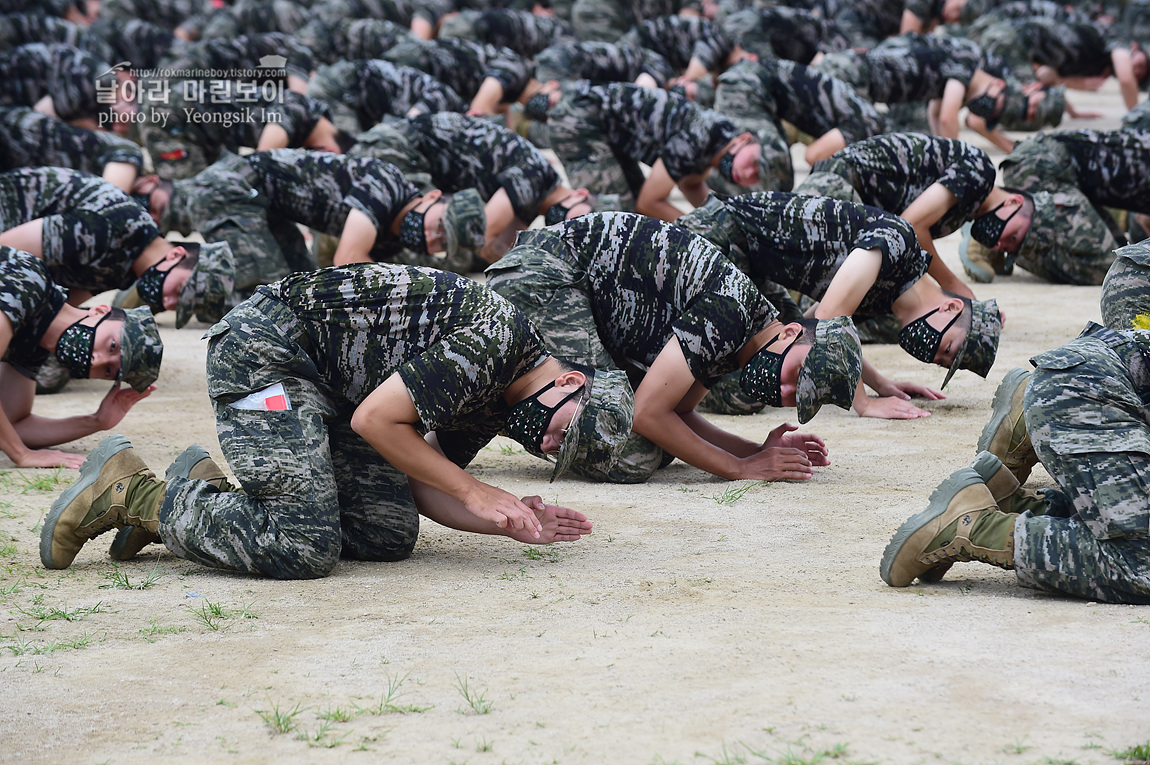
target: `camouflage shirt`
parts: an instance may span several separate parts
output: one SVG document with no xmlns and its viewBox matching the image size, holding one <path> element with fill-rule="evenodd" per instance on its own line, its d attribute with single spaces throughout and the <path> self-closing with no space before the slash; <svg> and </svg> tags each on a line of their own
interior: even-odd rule
<svg viewBox="0 0 1150 765">
<path fill-rule="evenodd" d="M 485 200 L 489 199 L 501 188 L 505 189 L 517 217 L 528 224 L 538 215 L 540 203 L 561 183 L 558 174 L 541 152 L 518 134 L 484 119 L 445 112 L 413 118 L 401 124 L 400 128 L 412 144 L 429 162 L 434 186 L 449 192 L 476 187 Z"/>
<path fill-rule="evenodd" d="M 1035 63 L 1052 67 L 1063 77 L 1091 77 L 1109 75 L 1111 70 L 1111 61 L 1109 53 L 1121 43 L 1117 38 L 1108 38 L 1101 29 L 1090 23 L 1071 23 L 1042 18 L 1034 18 L 1020 22 L 1023 38 L 1028 44 L 1031 60 Z"/>
<path fill-rule="evenodd" d="M 1150 132 L 1139 130 L 1100 131 L 1096 130 L 1076 130 L 1048 134 L 1048 138 L 1057 141 L 1069 151 L 1076 168 L 1079 186 L 1085 195 L 1095 204 L 1150 214 L 1150 141 Z"/>
<path fill-rule="evenodd" d="M 0 246 L 0 310 L 8 317 L 14 334 L 2 359 L 26 377 L 33 378 L 50 353 L 38 344 L 52 322 L 67 301 L 64 292 L 54 284 L 43 261 L 33 255 L 13 248 Z"/>
<path fill-rule="evenodd" d="M 862 203 L 899 215 L 932 184 L 940 183 L 957 197 L 957 201 L 930 230 L 933 237 L 945 236 L 960 228 L 964 222 L 971 220 L 992 189 L 996 173 L 995 166 L 984 151 L 962 141 L 912 133 L 896 133 L 872 137 L 850 145 L 816 166 L 815 171 L 828 170 L 842 176 L 857 192 Z"/>
<path fill-rule="evenodd" d="M 43 219 L 43 256 L 54 281 L 64 287 L 85 289 L 96 293 L 111 289 L 125 289 L 135 281 L 131 264 L 160 233 L 149 214 L 120 189 L 96 176 L 68 169 L 40 167 L 14 170 L 0 175 L 0 231 L 37 219 Z"/>
<path fill-rule="evenodd" d="M 215 9 L 211 0 L 103 0 L 99 18 L 120 20 L 141 19 L 171 30 L 181 26 L 191 30 L 197 30 L 202 26 L 203 22 Z"/>
<path fill-rule="evenodd" d="M 433 113 L 446 111 L 463 112 L 467 105 L 457 92 L 427 72 L 409 66 L 397 65 L 385 60 L 376 59 L 359 62 L 357 72 L 358 88 L 347 95 L 355 100 L 350 104 L 356 111 L 362 126 L 366 129 L 383 120 L 385 116 L 404 117 L 413 109 L 421 113 Z"/>
<path fill-rule="evenodd" d="M 328 388 L 356 406 L 396 371 L 402 376 L 425 431 L 435 431 L 449 458 L 463 466 L 501 429 L 509 410 L 501 397 L 510 384 L 546 359 L 541 339 L 526 316 L 504 299 L 471 280 L 434 269 L 372 263 L 294 275 L 259 290 L 285 303 L 303 324 L 312 347 L 309 352 Z"/>
<path fill-rule="evenodd" d="M 531 244 L 531 238 L 559 234 L 567 247 L 560 253 L 586 275 L 586 286 L 601 340 L 617 364 L 635 380 L 640 379 L 672 337 L 677 338 L 692 374 L 706 387 L 712 387 L 722 376 L 738 368 L 737 355 L 744 345 L 776 317 L 776 312 L 748 278 L 707 241 L 669 223 L 630 213 L 602 213 L 586 215 L 543 230 L 522 232 L 516 245 Z"/>
<path fill-rule="evenodd" d="M 757 281 L 765 279 L 798 291 L 815 300 L 820 300 L 847 256 L 855 249 L 878 249 L 882 255 L 882 263 L 875 283 L 863 299 L 855 315 L 884 315 L 890 312 L 892 303 L 926 272 L 931 256 L 919 247 L 913 228 L 903 219 L 875 208 L 828 198 L 781 192 L 758 192 L 732 198 L 725 203 L 738 230 L 732 241 L 744 251 L 749 261 L 751 277 Z"/>
<path fill-rule="evenodd" d="M 295 37 L 312 51 L 317 60 L 329 64 L 342 60 L 347 61 L 378 59 L 398 42 L 415 39 L 407 27 L 382 18 L 343 18 L 331 24 L 313 17 L 312 21 L 296 32 Z"/>
<path fill-rule="evenodd" d="M 33 12 L 0 14 L 0 50 L 6 50 L 30 43 L 64 43 L 88 51 L 99 60 L 111 61 L 114 54 L 110 45 L 99 35 L 78 25 L 54 16 L 48 16 Z"/>
<path fill-rule="evenodd" d="M 107 164 L 113 162 L 131 164 L 142 171 L 143 159 L 141 148 L 128 140 L 106 131 L 96 131 L 75 127 L 61 120 L 39 113 L 27 107 L 0 107 L 0 172 L 25 167 L 54 166 L 78 170 L 96 175 L 101 174 Z"/>
<path fill-rule="evenodd" d="M 731 14 L 722 22 L 724 30 L 747 50 L 758 55 L 761 62 L 774 58 L 808 64 L 818 53 L 845 50 L 849 43 L 833 24 L 816 11 L 782 5 L 765 8 L 749 8 Z"/>
<path fill-rule="evenodd" d="M 650 165 L 661 159 L 673 180 L 678 181 L 686 176 L 705 174 L 715 156 L 735 137 L 742 132 L 732 121 L 718 112 L 700 107 L 682 96 L 625 83 L 614 83 L 595 86 L 580 83 L 571 97 L 585 101 L 591 120 L 598 122 L 606 139 L 620 156 Z"/>
<path fill-rule="evenodd" d="M 655 51 L 668 61 L 675 69 L 684 70 L 692 58 L 698 58 L 710 72 L 721 68 L 735 46 L 735 40 L 725 33 L 720 26 L 701 16 L 688 16 L 671 15 L 645 19 L 619 40 L 620 44 L 635 45 Z"/>
<path fill-rule="evenodd" d="M 535 65 L 512 50 L 459 39 L 443 39 L 430 41 L 413 41 L 397 45 L 383 57 L 388 60 L 426 72 L 452 89 L 468 102 L 474 98 L 485 78 L 492 77 L 500 82 L 504 91 L 502 103 L 516 101 L 533 75 Z"/>
<path fill-rule="evenodd" d="M 869 95 L 872 101 L 890 104 L 925 101 L 941 97 L 947 81 L 952 79 L 968 85 L 973 73 L 980 67 L 983 56 L 980 48 L 970 41 L 944 35 L 921 35 L 913 33 L 886 40 L 864 56 L 869 73 Z"/>
<path fill-rule="evenodd" d="M 643 73 L 649 74 L 662 86 L 674 73 L 669 63 L 655 52 L 638 47 L 595 41 L 567 41 L 548 47 L 536 56 L 536 78 L 541 81 L 560 80 L 570 81 L 587 80 L 597 84 L 613 82 L 632 82 Z"/>
<path fill-rule="evenodd" d="M 278 32 L 243 35 L 227 39 L 206 39 L 188 45 L 161 63 L 162 68 L 190 70 L 202 69 L 247 71 L 257 68 L 261 59 L 268 56 L 280 56 L 287 59 L 284 69 L 286 73 L 298 76 L 307 81 L 314 66 L 311 53 L 292 37 Z M 205 78 L 206 82 L 215 78 Z M 278 70 L 271 69 L 272 74 Z"/>
<path fill-rule="evenodd" d="M 58 117 L 67 121 L 84 117 L 93 117 L 107 109 L 97 101 L 97 85 L 114 83 L 114 75 L 107 74 L 111 66 L 86 51 L 66 44 L 36 44 L 22 46 L 0 54 L 0 104 L 33 106 L 46 95 L 51 97 Z"/>
<path fill-rule="evenodd" d="M 205 20 L 201 36 L 205 39 L 216 38 L 231 38 L 241 35 L 276 33 L 291 35 L 305 24 L 308 18 L 308 10 L 293 0 L 247 0 L 232 5 L 218 8 Z"/>
<path fill-rule="evenodd" d="M 532 59 L 541 51 L 551 45 L 573 35 L 570 25 L 556 17 L 535 14 L 527 10 L 517 10 L 505 8 L 492 8 L 481 10 L 462 10 L 454 23 L 470 28 L 466 38 L 497 47 L 507 48 L 528 59 Z M 440 34 L 441 38 L 448 37 L 448 27 L 446 23 Z"/>
<path fill-rule="evenodd" d="M 102 16 L 92 26 L 93 32 L 102 36 L 112 50 L 111 57 L 104 59 L 117 62 L 128 61 L 133 69 L 152 69 L 158 67 L 163 58 L 179 54 L 187 44 L 184 40 L 175 37 L 171 29 L 141 19 L 107 19 Z"/>
</svg>

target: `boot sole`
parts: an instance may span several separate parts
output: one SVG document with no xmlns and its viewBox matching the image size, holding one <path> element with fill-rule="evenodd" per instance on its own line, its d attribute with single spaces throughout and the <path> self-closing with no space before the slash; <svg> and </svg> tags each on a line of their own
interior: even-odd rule
<svg viewBox="0 0 1150 765">
<path fill-rule="evenodd" d="M 54 501 L 41 529 L 40 553 L 41 561 L 46 568 L 53 569 L 62 568 L 55 565 L 52 556 L 52 543 L 55 527 L 63 511 L 86 489 L 96 482 L 104 465 L 112 456 L 131 447 L 130 440 L 119 434 L 115 434 L 104 439 L 91 453 L 82 465 L 80 478 Z"/>
<path fill-rule="evenodd" d="M 890 586 L 909 586 L 891 584 L 891 570 L 895 560 L 902 549 L 914 534 L 946 512 L 950 503 L 958 492 L 981 481 L 979 474 L 969 468 L 964 468 L 953 474 L 939 485 L 931 495 L 926 509 L 916 514 L 903 523 L 895 533 L 885 549 L 880 565 L 880 577 Z M 916 577 L 922 579 L 924 574 L 929 577 L 937 574 L 937 578 L 924 579 L 927 581 L 938 581 L 946 569 L 939 572 L 935 571 L 942 566 L 935 566 Z"/>
<path fill-rule="evenodd" d="M 968 248 L 972 238 L 970 232 L 970 222 L 963 226 L 962 232 L 962 237 L 959 248 L 960 260 L 966 273 L 970 278 L 979 283 L 992 283 L 995 275 L 993 271 L 989 271 L 980 265 L 971 260 L 968 254 Z"/>
<path fill-rule="evenodd" d="M 992 403 L 992 416 L 984 428 L 977 443 L 976 450 L 980 453 L 988 450 L 995 435 L 1011 412 L 1013 396 L 1022 378 L 1028 377 L 1031 373 L 1024 368 L 1014 367 L 1004 378 L 996 390 Z"/>
<path fill-rule="evenodd" d="M 167 469 L 165 473 L 165 482 L 174 478 L 187 478 L 192 468 L 202 460 L 210 458 L 208 451 L 199 445 L 192 445 L 179 455 Z"/>
<path fill-rule="evenodd" d="M 971 465 L 971 468 L 977 472 L 982 479 L 984 483 L 988 483 L 1004 465 L 997 456 L 987 450 L 981 450 Z"/>
</svg>

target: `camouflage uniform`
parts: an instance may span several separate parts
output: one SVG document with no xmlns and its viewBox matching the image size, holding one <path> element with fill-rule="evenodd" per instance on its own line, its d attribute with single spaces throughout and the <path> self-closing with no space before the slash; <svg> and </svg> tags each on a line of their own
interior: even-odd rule
<svg viewBox="0 0 1150 765">
<path fill-rule="evenodd" d="M 958 201 L 929 229 L 933 238 L 948 236 L 973 217 L 993 188 L 996 170 L 993 163 L 984 151 L 962 141 L 912 133 L 880 135 L 852 144 L 829 158 L 816 163 L 810 175 L 796 191 L 856 202 L 899 215 L 933 184 L 940 183 L 956 197 Z"/>
<path fill-rule="evenodd" d="M 109 20 L 101 16 L 91 27 L 93 34 L 101 36 L 112 51 L 103 59 L 116 62 L 128 61 L 135 70 L 157 68 L 163 59 L 179 56 L 187 45 L 185 41 L 175 36 L 171 30 L 153 23 L 137 19 L 121 20 Z"/>
<path fill-rule="evenodd" d="M 320 68 L 309 85 L 308 94 L 326 103 L 332 110 L 336 126 L 353 134 L 368 129 L 390 116 L 402 118 L 413 110 L 420 114 L 446 111 L 461 112 L 466 109 L 466 102 L 450 87 L 424 71 L 383 60 L 341 62 Z"/>
<path fill-rule="evenodd" d="M 321 118 L 331 118 L 330 109 L 322 101 L 287 90 L 278 93 L 270 100 L 243 89 L 254 84 L 219 80 L 211 81 L 211 94 L 202 91 L 200 81 L 173 81 L 165 98 L 142 105 L 142 111 L 147 117 L 143 134 L 156 173 L 165 179 L 183 179 L 193 176 L 218 159 L 223 150 L 237 152 L 242 148 L 256 149 L 265 125 L 276 124 L 288 133 L 288 148 L 301 148 Z"/>
<path fill-rule="evenodd" d="M 278 33 L 291 35 L 305 24 L 308 18 L 307 10 L 291 0 L 240 0 L 235 5 L 218 9 L 207 18 L 203 26 L 201 35 L 203 39 L 223 39 L 249 34 Z"/>
<path fill-rule="evenodd" d="M 706 241 L 674 225 L 628 213 L 600 213 L 580 217 L 552 227 L 521 232 L 514 248 L 487 271 L 488 286 L 523 310 L 538 328 L 549 352 L 556 356 L 600 369 L 624 369 L 636 389 L 650 365 L 673 337 L 677 339 L 694 377 L 707 388 L 738 368 L 737 354 L 748 341 L 775 318 L 775 311 L 746 277 Z M 604 464 L 577 457 L 571 469 L 583 477 L 619 483 L 645 482 L 670 456 L 649 440 L 633 432 L 616 463 Z"/>
<path fill-rule="evenodd" d="M 66 301 L 65 292 L 53 282 L 45 263 L 33 255 L 13 248 L 0 246 L 0 311 L 8 318 L 13 333 L 2 361 L 9 364 L 24 377 L 34 379 L 43 364 L 48 360 L 50 353 L 39 344 L 50 324 L 61 311 Z"/>
<path fill-rule="evenodd" d="M 669 63 L 658 54 L 646 49 L 603 42 L 585 41 L 567 41 L 547 48 L 536 55 L 536 78 L 542 82 L 587 80 L 597 84 L 613 82 L 633 82 L 643 73 L 649 74 L 661 88 L 674 76 L 674 71 Z"/>
<path fill-rule="evenodd" d="M 520 136 L 487 120 L 449 112 L 425 115 L 396 123 L 393 129 L 406 139 L 403 143 L 423 159 L 409 165 L 418 171 L 426 167 L 433 185 L 449 193 L 475 187 L 485 201 L 502 188 L 507 194 L 516 216 L 524 225 L 530 224 L 540 212 L 541 203 L 560 185 L 559 175 L 541 152 Z M 358 154 L 385 159 L 374 152 L 386 144 L 368 142 Z"/>
<path fill-rule="evenodd" d="M 340 558 L 393 562 L 410 556 L 418 535 L 419 517 L 406 476 L 385 460 L 349 424 L 356 407 L 386 379 L 398 372 L 411 395 L 422 431 L 434 431 L 448 458 L 463 468 L 501 428 L 509 410 L 501 398 L 508 385 L 546 359 L 538 334 L 521 313 L 475 282 L 436 270 L 384 265 L 360 265 L 299 275 L 262 289 L 209 330 L 207 374 L 221 448 L 244 492 L 222 492 L 204 481 L 177 479 L 168 481 L 159 515 L 159 533 L 167 547 L 180 557 L 209 566 L 281 578 L 312 578 L 327 575 Z M 282 383 L 291 408 L 285 411 L 252 411 L 233 406 L 240 398 Z"/>
<path fill-rule="evenodd" d="M 1020 144 L 1001 163 L 1004 185 L 1030 193 L 1035 205 L 1034 219 L 1018 254 L 1017 264 L 1050 282 L 1076 284 L 1100 284 L 1113 261 L 1113 250 L 1124 242 L 1124 236 L 1105 207 L 1150 213 L 1150 179 L 1144 171 L 1150 161 L 1150 134 L 1132 130 L 1106 131 L 1082 130 L 1040 135 Z"/>
<path fill-rule="evenodd" d="M 584 41 L 616 42 L 620 36 L 633 26 L 646 19 L 676 14 L 685 9 L 699 10 L 701 5 L 697 0 L 575 0 L 571 7 L 571 22 L 577 38 Z"/>
<path fill-rule="evenodd" d="M 651 165 L 661 159 L 675 182 L 686 176 L 706 174 L 712 160 L 740 131 L 729 119 L 715 111 L 704 109 L 682 97 L 625 83 L 592 86 L 588 83 L 579 83 L 551 111 L 547 127 L 552 145 L 563 164 L 572 188 L 586 188 L 597 194 L 619 194 L 622 206 L 632 210 L 644 178 L 639 162 Z"/>
<path fill-rule="evenodd" d="M 182 27 L 194 37 L 198 34 L 207 18 L 215 10 L 211 0 L 103 0 L 99 18 L 104 19 L 125 21 L 135 19 L 147 21 L 170 30 Z"/>
<path fill-rule="evenodd" d="M 714 108 L 746 129 L 757 133 L 772 170 L 767 190 L 789 191 L 793 186 L 793 168 L 791 162 L 790 147 L 782 121 L 786 120 L 805 133 L 817 138 L 838 127 L 848 144 L 883 132 L 883 119 L 872 104 L 860 96 L 847 84 L 815 69 L 789 61 L 776 60 L 764 62 L 741 61 L 719 76 Z"/>
<path fill-rule="evenodd" d="M 1101 313 L 1105 325 L 1113 329 L 1129 330 L 1134 327 L 1133 321 L 1140 316 L 1150 316 L 1150 242 L 1141 242 L 1117 249 L 1114 260 L 1102 284 Z"/>
<path fill-rule="evenodd" d="M 1034 81 L 1034 73 L 1031 65 L 1035 51 L 1032 47 L 1044 29 L 1050 28 L 1056 36 L 1054 24 L 1060 25 L 1071 20 L 1088 22 L 1088 20 L 1053 2 L 1013 2 L 994 9 L 989 13 L 976 19 L 966 31 L 967 38 L 979 44 L 987 54 L 1000 56 L 1009 67 L 1014 76 L 1024 83 Z"/>
<path fill-rule="evenodd" d="M 0 14 L 0 50 L 6 50 L 30 43 L 61 43 L 85 50 L 101 61 L 121 60 L 113 59 L 114 53 L 110 45 L 99 35 L 90 30 L 60 18 L 33 13 L 24 12 Z"/>
<path fill-rule="evenodd" d="M 400 42 L 408 42 L 416 39 L 407 27 L 384 19 L 370 18 L 361 19 L 347 18 L 331 23 L 314 18 L 295 34 L 295 38 L 311 50 L 317 62 L 332 64 L 342 61 L 355 61 L 381 58 L 384 53 Z"/>
<path fill-rule="evenodd" d="M 953 79 L 967 85 L 976 70 L 982 66 L 983 54 L 979 47 L 970 41 L 939 35 L 921 35 L 911 33 L 887 40 L 864 54 L 845 52 L 828 54 L 816 68 L 850 84 L 873 102 L 890 104 L 925 101 L 941 97 L 947 81 Z"/>
<path fill-rule="evenodd" d="M 160 222 L 163 231 L 200 232 L 207 241 L 228 241 L 236 261 L 235 289 L 246 291 L 296 272 L 315 268 L 296 223 L 338 237 L 352 208 L 366 214 L 379 231 L 371 255 L 377 261 L 394 260 L 403 248 L 389 230 L 392 220 L 418 193 L 396 168 L 372 159 L 293 149 L 278 149 L 240 157 L 229 153 L 194 178 L 175 182 L 172 197 Z"/>
<path fill-rule="evenodd" d="M 849 47 L 848 41 L 832 22 L 816 11 L 786 6 L 750 8 L 728 15 L 721 23 L 726 33 L 741 44 L 743 48 L 758 55 L 761 61 L 777 58 L 808 65 L 819 52 L 827 53 L 844 50 Z"/>
<path fill-rule="evenodd" d="M 692 58 L 697 58 L 711 73 L 725 68 L 725 62 L 735 47 L 736 40 L 727 35 L 718 25 L 700 16 L 686 16 L 670 15 L 643 20 L 618 40 L 619 45 L 640 47 L 653 50 L 670 63 L 677 70 L 685 70 Z"/>
<path fill-rule="evenodd" d="M 528 59 L 532 59 L 540 52 L 551 45 L 573 38 L 573 32 L 569 24 L 553 16 L 538 15 L 526 10 L 501 9 L 463 10 L 445 19 L 439 32 L 438 38 L 460 38 L 498 47 L 507 48 Z"/>
<path fill-rule="evenodd" d="M 410 29 L 413 19 L 419 18 L 425 20 L 434 28 L 442 16 L 453 9 L 453 4 L 448 0 L 321 0 L 312 6 L 311 15 L 313 20 L 317 19 L 332 25 L 347 19 L 375 19 L 386 20 Z"/>
<path fill-rule="evenodd" d="M 98 177 L 68 169 L 43 167 L 14 170 L 0 175 L 0 232 L 37 219 L 43 219 L 42 247 L 44 260 L 54 281 L 62 287 L 83 289 L 96 293 L 111 289 L 126 289 L 136 280 L 131 265 L 148 245 L 161 235 L 148 213 L 120 189 Z"/>
<path fill-rule="evenodd" d="M 1123 129 L 1129 129 L 1143 131 L 1150 131 L 1150 100 L 1144 100 L 1124 115 L 1121 120 Z"/>
<path fill-rule="evenodd" d="M 1019 582 L 1025 586 L 1108 602 L 1150 604 L 1150 421 L 1150 331 L 1138 330 L 1120 332 L 1091 323 L 1078 338 L 1055 350 L 1036 356 L 1030 361 L 1037 367 L 1027 386 L 1024 399 L 1026 427 L 1038 457 L 1059 488 L 1047 491 L 1048 513 L 1039 515 L 1027 511 L 1016 520 L 1014 563 Z"/>
<path fill-rule="evenodd" d="M 97 59 L 86 51 L 65 44 L 28 44 L 0 54 L 0 104 L 32 107 L 45 96 L 51 96 L 57 116 L 66 121 L 88 117 L 96 117 L 108 108 L 98 101 L 97 86 L 113 86 L 116 76 L 108 72 L 110 65 Z"/>
<path fill-rule="evenodd" d="M 474 98 L 484 80 L 489 77 L 498 80 L 503 88 L 502 104 L 516 101 L 532 77 L 535 67 L 530 61 L 509 49 L 458 39 L 445 39 L 430 41 L 415 40 L 397 45 L 384 55 L 385 59 L 426 72 L 452 89 L 468 102 Z"/>
<path fill-rule="evenodd" d="M 187 45 L 161 62 L 161 68 L 180 70 L 209 69 L 219 71 L 250 70 L 257 67 L 261 59 L 270 56 L 277 56 L 287 58 L 283 70 L 289 75 L 297 76 L 306 81 L 314 67 L 310 51 L 289 36 L 281 33 L 263 33 L 241 36 L 229 39 L 209 39 Z M 269 76 L 280 70 L 270 69 Z"/>
<path fill-rule="evenodd" d="M 52 166 L 73 169 L 96 175 L 101 174 L 108 163 L 122 163 L 134 165 L 139 172 L 143 166 L 143 155 L 139 147 L 126 139 L 105 131 L 83 129 L 25 107 L 0 107 L 0 172 L 25 167 Z"/>
<path fill-rule="evenodd" d="M 843 4 L 839 10 L 831 16 L 836 27 L 854 46 L 871 49 L 881 44 L 881 42 L 899 33 L 903 8 L 902 0 L 853 0 Z"/>
</svg>

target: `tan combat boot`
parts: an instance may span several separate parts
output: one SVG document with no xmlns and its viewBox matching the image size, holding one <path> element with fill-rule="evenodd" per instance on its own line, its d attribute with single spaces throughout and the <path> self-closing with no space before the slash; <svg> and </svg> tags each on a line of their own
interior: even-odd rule
<svg viewBox="0 0 1150 765">
<path fill-rule="evenodd" d="M 1037 514 L 1043 514 L 1046 509 L 1046 501 L 1043 495 L 1038 491 L 1022 487 L 1014 475 L 1001 461 L 997 456 L 987 450 L 978 454 L 972 466 L 986 484 L 991 493 L 998 508 L 1005 513 L 1020 514 L 1030 510 Z"/>
<path fill-rule="evenodd" d="M 163 498 L 164 485 L 138 456 L 127 439 L 119 434 L 105 438 L 82 465 L 80 478 L 54 502 L 41 530 L 40 554 L 43 564 L 49 569 L 64 569 L 70 565 L 86 541 L 110 529 L 127 525 L 142 526 L 154 534 L 158 528 L 158 510 Z"/>
<path fill-rule="evenodd" d="M 962 561 L 979 560 L 1007 569 L 1013 569 L 1015 515 L 1001 512 L 995 504 L 990 491 L 972 468 L 962 468 L 944 481 L 932 495 L 927 509 L 911 517 L 898 529 L 885 550 L 880 566 L 880 576 L 892 587 L 904 587 L 941 565 Z"/>
<path fill-rule="evenodd" d="M 977 444 L 978 451 L 988 451 L 998 457 L 1020 484 L 1024 484 L 1038 460 L 1026 428 L 1024 413 L 1024 398 L 1026 385 L 1031 373 L 1023 368 L 1013 368 L 1005 377 L 995 393 L 992 405 L 992 416 L 983 430 Z"/>
<path fill-rule="evenodd" d="M 1000 250 L 989 248 L 973 239 L 970 233 L 971 224 L 967 222 L 962 229 L 963 233 L 959 246 L 960 261 L 966 274 L 973 280 L 980 283 L 989 283 L 993 281 L 996 273 L 1001 274 L 1011 273 L 1006 269 L 1006 257 Z"/>
<path fill-rule="evenodd" d="M 168 468 L 165 474 L 165 483 L 174 478 L 182 478 L 203 480 L 214 485 L 222 491 L 243 491 L 239 487 L 232 483 L 203 447 L 192 445 L 179 455 Z M 109 556 L 116 560 L 123 561 L 131 559 L 149 544 L 163 542 L 158 534 L 139 526 L 126 526 L 118 532 L 109 549 Z"/>
</svg>

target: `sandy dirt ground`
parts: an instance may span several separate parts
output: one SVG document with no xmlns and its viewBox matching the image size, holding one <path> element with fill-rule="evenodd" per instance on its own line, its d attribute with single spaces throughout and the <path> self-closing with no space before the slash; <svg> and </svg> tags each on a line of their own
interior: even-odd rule
<svg viewBox="0 0 1150 765">
<path fill-rule="evenodd" d="M 950 472 L 970 462 L 998 380 L 1036 353 L 1062 344 L 1098 315 L 1099 288 L 1050 286 L 1020 271 L 975 291 L 998 299 L 1009 319 L 990 379 L 959 373 L 943 401 L 924 404 L 934 416 L 909 422 L 867 420 L 826 408 L 809 426 L 827 440 L 834 463 L 805 484 L 727 484 L 677 462 L 642 486 L 595 485 L 574 480 L 546 484 L 549 468 L 501 438 L 482 451 L 471 471 L 489 483 L 583 510 L 595 521 L 595 534 L 578 543 L 533 548 L 501 538 L 464 535 L 426 521 L 412 559 L 398 564 L 344 563 L 320 581 L 280 582 L 216 572 L 177 559 L 157 545 L 118 568 L 105 556 L 110 534 L 91 542 L 64 573 L 42 570 L 37 553 L 42 516 L 76 472 L 19 470 L 0 459 L 0 762 L 176 762 L 630 763 L 853 762 L 904 763 L 1115 763 L 1112 752 L 1150 741 L 1150 610 L 1062 599 L 1019 587 L 1012 573 L 980 564 L 957 565 L 942 583 L 891 590 L 878 577 L 878 561 L 891 534 Z M 202 327 L 176 331 L 169 313 L 159 319 L 167 353 L 158 389 L 120 427 L 159 474 L 188 443 L 200 443 L 220 458 L 203 377 Z M 920 364 L 893 345 L 865 351 L 889 375 L 938 386 L 944 370 Z M 93 411 L 105 386 L 85 381 L 37 402 L 38 412 L 57 415 Z M 770 410 L 758 416 L 714 418 L 726 428 L 759 439 L 794 412 Z M 1077 96 L 1075 105 L 1106 107 L 1109 119 L 1063 126 L 1117 127 L 1116 88 Z M 939 243 L 948 264 L 960 271 L 955 235 Z M 86 453 L 100 441 L 95 435 L 71 446 Z M 1031 483 L 1050 482 L 1040 468 Z"/>
</svg>

